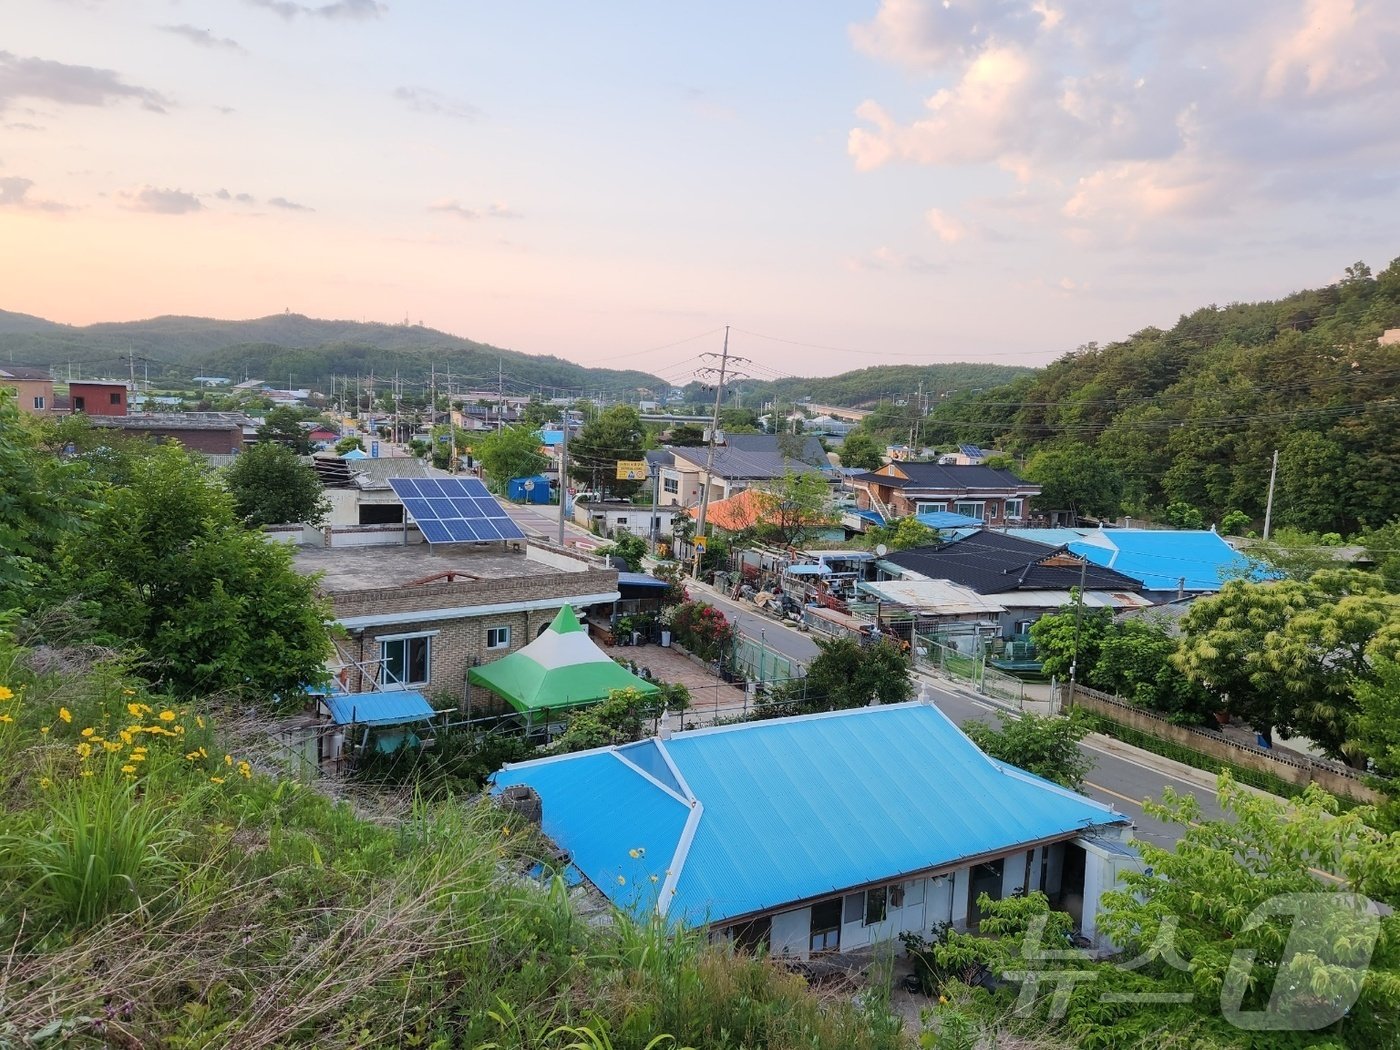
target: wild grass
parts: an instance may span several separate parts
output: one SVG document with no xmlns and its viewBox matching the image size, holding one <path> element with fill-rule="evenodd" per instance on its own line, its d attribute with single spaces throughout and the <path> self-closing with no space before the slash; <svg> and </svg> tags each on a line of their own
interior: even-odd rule
<svg viewBox="0 0 1400 1050">
<path fill-rule="evenodd" d="M 595 1050 L 676 1050 L 681 1047 L 878 1050 L 906 1045 L 900 1027 L 883 1011 L 813 994 L 801 978 L 764 959 L 736 954 L 696 933 L 614 916 L 603 924 L 583 919 L 562 879 L 541 884 L 523 875 L 545 852 L 536 834 L 483 801 L 361 789 L 337 799 L 305 783 L 277 776 L 266 724 L 225 717 L 216 736 L 208 707 L 174 705 L 102 655 L 47 654 L 36 660 L 0 635 L 0 918 L 0 1049 L 60 1042 L 73 1047 L 260 1048 L 304 1046 L 466 1048 L 497 1046 Z"/>
</svg>

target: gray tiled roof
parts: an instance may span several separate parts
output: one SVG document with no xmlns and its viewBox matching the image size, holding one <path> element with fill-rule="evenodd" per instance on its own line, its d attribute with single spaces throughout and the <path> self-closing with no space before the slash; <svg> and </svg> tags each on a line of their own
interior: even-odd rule
<svg viewBox="0 0 1400 1050">
<path fill-rule="evenodd" d="M 718 477 L 739 480 L 754 480 L 780 478 L 790 471 L 798 472 L 826 468 L 830 465 L 816 435 L 804 435 L 796 457 L 785 456 L 780 445 L 780 435 L 748 435 L 733 435 L 727 438 L 726 444 L 715 448 L 713 474 Z M 695 463 L 704 465 L 706 457 L 706 448 L 672 450 Z"/>
</svg>

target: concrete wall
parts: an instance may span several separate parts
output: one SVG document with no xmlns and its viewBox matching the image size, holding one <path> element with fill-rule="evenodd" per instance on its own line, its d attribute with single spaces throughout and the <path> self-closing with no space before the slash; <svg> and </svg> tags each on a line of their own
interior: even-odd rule
<svg viewBox="0 0 1400 1050">
<path fill-rule="evenodd" d="M 1296 761 L 1201 730 L 1175 725 L 1157 714 L 1108 695 L 1076 685 L 1069 703 L 1128 727 L 1246 769 L 1270 774 L 1288 783 L 1300 786 L 1315 783 L 1330 793 L 1362 802 L 1379 802 L 1382 796 L 1355 777 L 1331 768 Z"/>
</svg>

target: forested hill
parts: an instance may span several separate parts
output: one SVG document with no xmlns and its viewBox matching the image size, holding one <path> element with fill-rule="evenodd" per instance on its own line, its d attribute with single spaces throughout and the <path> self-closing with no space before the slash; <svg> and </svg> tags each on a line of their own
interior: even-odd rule
<svg viewBox="0 0 1400 1050">
<path fill-rule="evenodd" d="M 1169 330 L 1147 328 L 1122 342 L 1100 347 L 1092 344 L 998 389 L 948 398 L 934 411 L 931 441 L 969 441 L 1030 457 L 1027 471 L 1046 480 L 1079 479 L 1081 512 L 1152 514 L 1176 502 L 1198 509 L 1209 522 L 1234 509 L 1260 520 L 1264 513 L 1272 453 L 1280 451 L 1274 522 L 1319 531 L 1350 532 L 1400 517 L 1400 344 L 1378 345 L 1378 335 L 1400 326 L 1400 264 L 1399 258 L 1377 275 L 1358 262 L 1338 284 L 1269 302 L 1205 307 L 1183 317 Z"/>
<path fill-rule="evenodd" d="M 431 369 L 451 368 L 455 386 L 495 387 L 503 373 L 510 393 L 527 393 L 539 389 L 635 396 L 638 388 L 665 388 L 665 382 L 644 372 L 588 368 L 560 358 L 517 353 L 421 326 L 321 320 L 288 313 L 244 321 L 168 316 L 133 322 L 102 323 L 81 327 L 61 325 L 26 315 L 0 311 L 0 359 L 59 369 L 71 363 L 87 374 L 125 375 L 133 354 L 142 373 L 148 369 L 152 380 L 186 381 L 198 374 L 261 379 L 327 389 L 332 376 L 400 374 L 407 382 L 424 383 Z"/>
<path fill-rule="evenodd" d="M 787 378 L 764 383 L 742 383 L 746 399 L 783 401 L 807 397 L 815 402 L 853 408 L 872 407 L 883 401 L 906 400 L 913 403 L 926 395 L 928 404 L 936 404 L 939 398 L 952 392 L 992 388 L 1033 373 L 1030 367 L 968 362 L 942 364 L 874 366 L 829 377 L 809 378 Z"/>
</svg>

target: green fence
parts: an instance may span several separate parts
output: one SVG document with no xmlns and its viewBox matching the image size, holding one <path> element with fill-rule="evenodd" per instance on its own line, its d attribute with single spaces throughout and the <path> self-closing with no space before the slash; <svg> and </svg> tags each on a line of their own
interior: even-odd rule
<svg viewBox="0 0 1400 1050">
<path fill-rule="evenodd" d="M 752 638 L 742 636 L 736 641 L 733 652 L 733 665 L 747 680 L 769 684 L 780 683 L 803 676 L 805 670 L 800 663 L 774 652 L 771 648 Z"/>
<path fill-rule="evenodd" d="M 935 641 L 929 636 L 916 635 L 914 646 L 919 666 L 954 680 L 968 684 L 981 693 L 1021 705 L 1025 699 L 1025 685 L 1021 680 L 987 666 L 985 654 L 970 655 Z"/>
</svg>

